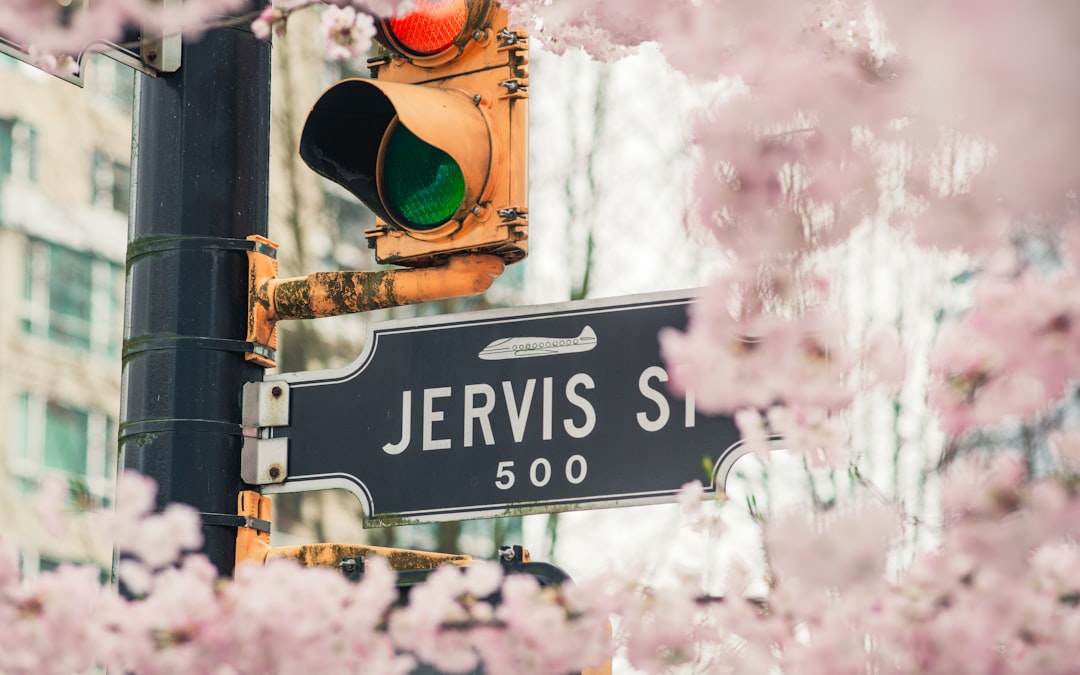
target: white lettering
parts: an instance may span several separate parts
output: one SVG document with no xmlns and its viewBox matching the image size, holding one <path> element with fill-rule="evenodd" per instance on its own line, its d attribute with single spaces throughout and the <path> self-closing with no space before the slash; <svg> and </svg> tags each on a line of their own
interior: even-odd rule
<svg viewBox="0 0 1080 675">
<path fill-rule="evenodd" d="M 410 442 L 411 422 L 411 391 L 404 391 L 402 398 L 402 430 L 401 439 L 397 444 L 386 443 L 381 448 L 388 454 L 395 455 L 399 454 L 405 450 Z"/>
<path fill-rule="evenodd" d="M 657 405 L 658 413 L 656 419 L 650 419 L 645 412 L 637 412 L 636 417 L 639 425 L 644 431 L 653 432 L 663 429 L 669 419 L 670 407 L 666 398 L 659 392 L 649 386 L 649 381 L 654 378 L 661 382 L 666 382 L 668 378 L 666 371 L 658 366 L 651 366 L 643 371 L 639 378 L 639 390 L 641 394 Z"/>
<path fill-rule="evenodd" d="M 596 389 L 596 383 L 590 374 L 578 373 L 559 383 L 557 377 L 532 378 L 517 382 L 506 380 L 500 384 L 474 383 L 452 386 L 426 388 L 422 390 L 422 401 L 417 401 L 415 411 L 413 391 L 403 391 L 401 397 L 400 435 L 397 440 L 382 444 L 383 453 L 397 456 L 410 448 L 414 432 L 423 451 L 429 451 L 497 445 L 496 428 L 502 433 L 507 433 L 495 410 L 505 405 L 510 438 L 501 440 L 520 444 L 530 440 L 552 441 L 557 430 L 574 439 L 582 439 L 593 433 L 597 423 L 597 411 L 587 390 Z M 648 389 L 649 382 L 643 378 L 639 386 L 646 395 L 664 405 L 658 393 Z M 693 425 L 693 411 L 687 413 L 687 423 Z M 585 469 L 574 464 L 574 475 Z M 455 420 L 447 419 L 450 412 L 454 411 Z M 639 420 L 646 419 L 645 413 L 638 413 Z M 413 430 L 414 420 L 418 428 Z"/>
<path fill-rule="evenodd" d="M 464 421 L 464 432 L 463 443 L 464 447 L 473 447 L 473 438 L 474 422 L 479 421 L 485 445 L 494 445 L 494 439 L 489 416 L 495 406 L 495 390 L 488 384 L 469 384 L 464 387 L 465 400 Z M 484 403 L 479 408 L 475 406 L 475 399 L 477 395 L 483 395 Z"/>
<path fill-rule="evenodd" d="M 582 410 L 585 416 L 585 420 L 581 426 L 576 426 L 571 418 L 564 419 L 563 423 L 566 431 L 571 437 L 579 439 L 587 437 L 593 431 L 596 421 L 595 411 L 591 403 L 576 391 L 578 386 L 582 385 L 589 389 L 595 389 L 595 383 L 589 375 L 582 373 L 578 373 L 571 377 L 566 384 L 565 394 L 568 402 Z"/>
<path fill-rule="evenodd" d="M 553 378 L 547 376 L 543 381 L 543 417 L 542 424 L 543 440 L 552 440 L 552 402 Z"/>
<path fill-rule="evenodd" d="M 552 463 L 546 457 L 538 457 L 531 462 L 529 470 L 529 480 L 534 487 L 543 488 L 548 485 L 553 477 Z M 568 458 L 564 467 L 564 474 L 567 482 L 574 485 L 581 484 L 586 478 L 588 470 L 587 461 L 584 456 L 577 454 Z M 515 461 L 501 461 L 497 464 L 494 483 L 499 490 L 509 490 L 516 484 L 516 477 L 513 470 Z"/>
<path fill-rule="evenodd" d="M 696 406 L 694 392 L 688 389 L 685 393 L 685 403 L 684 424 L 686 428 L 693 428 L 695 425 Z"/>
<path fill-rule="evenodd" d="M 537 487 L 544 487 L 550 481 L 551 475 L 551 469 L 550 462 L 544 458 L 537 458 L 532 464 L 530 468 L 530 479 L 533 485 Z"/>
<path fill-rule="evenodd" d="M 512 383 L 506 380 L 502 383 L 510 422 L 515 442 L 519 443 L 523 440 L 535 385 L 535 379 L 529 379 L 526 383 L 525 390 L 520 405 L 515 399 Z"/>
<path fill-rule="evenodd" d="M 504 490 L 510 489 L 514 484 L 516 479 L 514 474 L 511 470 L 514 464 L 514 461 L 503 461 L 498 463 L 496 474 L 496 479 L 495 484 L 497 488 Z"/>
<path fill-rule="evenodd" d="M 423 430 L 423 444 L 422 448 L 424 451 L 445 449 L 451 448 L 451 439 L 433 439 L 433 423 L 442 421 L 444 417 L 444 412 L 440 410 L 436 411 L 433 405 L 435 399 L 448 397 L 452 395 L 452 390 L 450 387 L 424 389 Z"/>
<path fill-rule="evenodd" d="M 568 482 L 575 485 L 583 482 L 587 474 L 587 463 L 585 459 L 582 455 L 573 455 L 567 461 L 565 468 L 565 475 Z M 573 468 L 577 466 L 576 470 Z"/>
</svg>

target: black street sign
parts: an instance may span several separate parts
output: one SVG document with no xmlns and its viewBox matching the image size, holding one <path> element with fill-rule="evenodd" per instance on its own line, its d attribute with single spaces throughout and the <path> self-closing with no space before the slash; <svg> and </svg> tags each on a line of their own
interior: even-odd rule
<svg viewBox="0 0 1080 675">
<path fill-rule="evenodd" d="M 673 501 L 682 484 L 697 478 L 712 492 L 723 485 L 732 464 L 741 454 L 738 431 L 730 417 L 704 415 L 666 389 L 667 375 L 660 355 L 657 335 L 663 327 L 686 328 L 689 296 L 667 293 L 382 323 L 372 327 L 364 353 L 347 368 L 266 377 L 267 382 L 287 382 L 291 401 L 287 425 L 270 429 L 271 438 L 288 438 L 287 481 L 263 487 L 266 493 L 346 488 L 362 501 L 367 526 L 376 526 Z"/>
</svg>

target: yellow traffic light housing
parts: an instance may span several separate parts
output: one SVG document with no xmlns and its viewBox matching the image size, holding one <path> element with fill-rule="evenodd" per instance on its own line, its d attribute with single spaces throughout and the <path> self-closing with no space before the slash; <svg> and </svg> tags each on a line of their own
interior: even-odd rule
<svg viewBox="0 0 1080 675">
<path fill-rule="evenodd" d="M 411 14 L 378 22 L 378 39 L 384 50 L 368 63 L 374 79 L 346 79 L 330 87 L 313 106 L 301 135 L 300 155 L 312 169 L 346 188 L 377 214 L 377 226 L 364 233 L 379 262 L 419 267 L 442 263 L 449 254 L 464 252 L 492 253 L 512 264 L 527 255 L 527 135 L 528 47 L 525 33 L 507 28 L 507 12 L 492 0 L 420 0 Z"/>
</svg>

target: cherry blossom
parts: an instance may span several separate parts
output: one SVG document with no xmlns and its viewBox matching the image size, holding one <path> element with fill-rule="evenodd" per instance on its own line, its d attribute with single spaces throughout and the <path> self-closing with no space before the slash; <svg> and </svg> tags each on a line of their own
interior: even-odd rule
<svg viewBox="0 0 1080 675">
<path fill-rule="evenodd" d="M 858 372 L 866 388 L 882 381 L 894 386 L 905 359 L 896 336 L 878 338 L 855 350 L 845 335 L 847 328 L 843 314 L 814 296 L 828 296 L 828 284 L 821 278 L 804 280 L 796 276 L 779 275 L 760 279 L 755 275 L 733 274 L 719 276 L 705 291 L 699 302 L 691 307 L 687 332 L 664 330 L 660 336 L 662 353 L 673 372 L 671 387 L 678 392 L 693 391 L 696 405 L 706 412 L 732 412 L 747 407 L 763 410 L 777 404 L 808 410 L 839 411 L 850 405 L 858 389 Z M 761 432 L 744 412 L 740 426 L 745 426 L 744 441 L 760 449 Z M 809 420 L 825 420 L 820 414 L 807 412 L 783 419 L 812 425 Z M 835 435 L 830 447 L 842 441 L 844 434 Z M 890 351 L 887 362 L 880 352 L 887 347 Z M 835 429 L 834 425 L 819 426 L 820 430 Z"/>
<path fill-rule="evenodd" d="M 421 662 L 448 672 L 566 673 L 604 662 L 616 646 L 635 669 L 654 674 L 678 668 L 732 672 L 821 673 L 848 672 L 1003 673 L 1074 672 L 1080 621 L 1079 433 L 1066 412 L 1080 376 L 1080 242 L 1075 209 L 1080 173 L 1080 86 L 1070 70 L 1079 60 L 1080 5 L 1059 0 L 891 0 L 794 3 L 789 0 L 516 0 L 505 3 L 538 44 L 557 53 L 580 48 L 599 60 L 614 60 L 654 41 L 672 66 L 697 81 L 727 81 L 726 99 L 709 101 L 688 121 L 698 162 L 689 222 L 707 233 L 730 267 L 702 292 L 685 331 L 667 330 L 659 337 L 674 392 L 693 396 L 702 412 L 734 415 L 745 447 L 764 457 L 775 442 L 803 454 L 811 471 L 845 468 L 861 477 L 847 422 L 852 407 L 875 388 L 887 396 L 924 379 L 935 425 L 953 442 L 973 439 L 969 453 L 924 469 L 936 499 L 933 513 L 908 514 L 899 494 L 885 497 L 869 479 L 855 483 L 850 501 L 765 515 L 757 512 L 762 568 L 729 570 L 722 597 L 701 561 L 687 561 L 671 585 L 653 583 L 644 565 L 556 587 L 489 565 L 439 569 L 403 596 L 387 563 L 368 559 L 361 581 L 349 582 L 334 568 L 304 569 L 287 562 L 243 566 L 227 581 L 200 554 L 201 524 L 190 506 L 156 504 L 155 485 L 134 475 L 120 476 L 114 510 L 86 516 L 99 538 L 117 546 L 116 572 L 130 598 L 102 581 L 98 567 L 69 565 L 35 575 L 22 574 L 14 542 L 0 538 L 0 671 L 11 673 L 83 672 L 93 667 L 138 673 L 408 672 Z M 870 223 L 895 229 L 922 247 L 964 252 L 971 267 L 970 297 L 961 309 L 942 313 L 926 364 L 906 353 L 904 326 L 852 325 L 842 306 L 826 255 Z M 123 26 L 180 27 L 188 38 L 242 8 L 233 0 L 187 0 L 169 12 L 142 0 L 101 0 L 63 21 L 61 5 L 25 0 L 0 3 L 0 20 L 46 69 L 64 71 L 74 62 L 59 55 L 120 34 Z M 355 58 L 372 45 L 375 18 L 402 13 L 413 3 L 372 0 L 325 6 L 319 31 L 329 59 Z M 970 434 L 1013 425 L 1054 448 L 1053 467 L 1031 467 L 1021 453 L 993 453 Z M 744 505 L 707 499 L 699 482 L 679 494 L 686 528 L 725 537 L 721 516 Z M 31 504 L 43 530 L 61 536 L 71 516 L 63 481 L 49 482 Z M 266 40 L 309 2 L 292 0 L 235 19 Z M 1033 241 L 1049 241 L 1046 260 L 1034 260 L 1022 250 Z M 912 543 L 914 529 L 930 530 L 929 542 Z"/>
<path fill-rule="evenodd" d="M 369 51 L 375 32 L 374 24 L 370 15 L 359 13 L 351 6 L 341 7 L 329 5 L 323 11 L 319 32 L 327 58 L 333 60 L 342 60 L 354 58 Z"/>
<path fill-rule="evenodd" d="M 270 5 L 263 9 L 257 18 L 252 22 L 251 27 L 252 33 L 258 38 L 262 40 L 266 40 L 270 39 L 272 28 L 276 25 L 280 35 L 284 29 L 283 20 L 286 18 L 284 12 L 279 8 Z"/>
<path fill-rule="evenodd" d="M 190 554 L 174 565 L 155 570 L 147 593 L 127 601 L 101 582 L 97 568 L 66 566 L 25 580 L 10 547 L 0 559 L 0 666 L 7 672 L 73 672 L 93 665 L 144 673 L 350 671 L 406 674 L 421 660 L 449 673 L 483 665 L 490 672 L 562 673 L 597 664 L 610 657 L 609 616 L 618 616 L 616 641 L 626 647 L 626 659 L 641 672 L 660 673 L 681 665 L 737 670 L 747 668 L 809 673 L 882 669 L 889 672 L 1069 672 L 1075 654 L 1069 637 L 1080 623 L 1076 536 L 1080 503 L 1071 474 L 1033 480 L 1019 455 L 1005 454 L 986 462 L 971 456 L 946 473 L 947 514 L 939 548 L 917 554 L 908 566 L 890 573 L 890 558 L 902 530 L 904 514 L 881 501 L 861 502 L 823 512 L 788 510 L 763 523 L 769 592 L 765 599 L 747 598 L 748 576 L 740 566 L 730 571 L 724 598 L 704 592 L 705 568 L 690 560 L 674 586 L 643 585 L 636 569 L 561 587 L 544 587 L 529 575 L 503 574 L 498 565 L 441 568 L 409 592 L 407 604 L 399 606 L 393 571 L 379 558 L 368 560 L 360 582 L 350 582 L 335 568 L 300 568 L 288 561 L 240 566 L 232 583 L 220 583 L 215 569 L 201 556 Z M 701 485 L 689 484 L 681 497 L 692 521 L 706 512 L 738 508 L 734 501 L 700 503 Z M 136 492 L 142 482 L 133 480 L 126 490 Z"/>
<path fill-rule="evenodd" d="M 744 408 L 734 412 L 734 419 L 739 430 L 743 446 L 747 451 L 753 453 L 763 460 L 767 460 L 771 450 L 770 435 L 766 427 L 764 418 L 756 408 Z"/>
</svg>

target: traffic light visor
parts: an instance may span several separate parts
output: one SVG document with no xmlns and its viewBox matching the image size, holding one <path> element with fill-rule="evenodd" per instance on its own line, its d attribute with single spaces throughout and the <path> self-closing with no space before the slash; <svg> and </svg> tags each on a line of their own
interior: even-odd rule
<svg viewBox="0 0 1080 675">
<path fill-rule="evenodd" d="M 467 28 L 469 16 L 469 8 L 466 0 L 419 0 L 415 9 L 404 16 L 389 19 L 386 23 L 387 30 L 398 44 L 413 54 L 427 56 L 438 54 L 451 47 Z"/>
<path fill-rule="evenodd" d="M 448 222 L 462 220 L 486 196 L 492 159 L 491 134 L 487 119 L 470 97 L 461 91 L 351 78 L 338 83 L 324 93 L 310 111 L 300 139 L 300 156 L 313 170 L 346 188 L 388 223 L 417 234 L 435 236 Z"/>
</svg>

